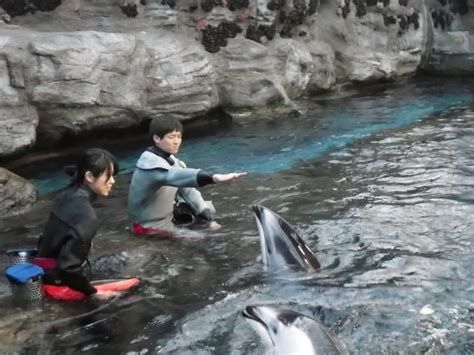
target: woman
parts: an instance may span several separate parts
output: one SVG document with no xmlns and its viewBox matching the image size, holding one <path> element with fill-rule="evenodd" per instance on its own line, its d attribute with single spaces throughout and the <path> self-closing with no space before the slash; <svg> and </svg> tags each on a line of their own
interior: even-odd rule
<svg viewBox="0 0 474 355">
<path fill-rule="evenodd" d="M 38 258 L 35 263 L 43 267 L 47 273 L 43 277 L 44 288 L 46 295 L 57 299 L 72 300 L 78 300 L 93 296 L 101 298 L 105 298 L 115 295 L 118 291 L 111 291 L 109 287 L 92 286 L 86 274 L 85 268 L 88 263 L 88 256 L 98 225 L 96 214 L 91 204 L 98 196 L 108 196 L 115 181 L 114 176 L 118 169 L 118 163 L 112 154 L 105 150 L 95 148 L 88 150 L 78 158 L 75 167 L 68 168 L 67 173 L 72 176 L 71 184 L 57 197 L 42 236 L 38 244 Z"/>
</svg>

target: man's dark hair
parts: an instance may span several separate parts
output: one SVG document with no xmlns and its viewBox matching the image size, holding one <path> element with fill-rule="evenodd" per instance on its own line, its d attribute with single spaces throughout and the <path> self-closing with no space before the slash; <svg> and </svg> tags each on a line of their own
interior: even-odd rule
<svg viewBox="0 0 474 355">
<path fill-rule="evenodd" d="M 167 134 L 174 131 L 183 132 L 183 127 L 181 123 L 178 119 L 174 118 L 156 118 L 151 121 L 149 129 L 149 134 L 151 139 L 153 139 L 153 135 L 156 135 L 162 138 Z"/>
</svg>

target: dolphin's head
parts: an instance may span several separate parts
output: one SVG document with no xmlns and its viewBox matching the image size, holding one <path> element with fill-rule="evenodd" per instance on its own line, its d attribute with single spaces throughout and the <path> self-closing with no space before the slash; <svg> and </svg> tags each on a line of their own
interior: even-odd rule
<svg viewBox="0 0 474 355">
<path fill-rule="evenodd" d="M 298 314 L 290 311 L 276 309 L 271 307 L 257 306 L 247 306 L 242 314 L 250 323 L 267 347 L 271 349 L 273 354 L 287 354 L 312 355 L 316 353 L 310 337 L 301 329 L 295 323 Z"/>
<path fill-rule="evenodd" d="M 328 354 L 347 354 L 345 347 L 333 333 L 314 319 L 294 311 L 266 306 L 247 306 L 242 314 L 255 330 L 260 337 L 275 355 L 303 355 Z"/>
<path fill-rule="evenodd" d="M 307 270 L 318 270 L 320 266 L 319 262 L 302 239 L 286 221 L 277 214 L 269 209 L 260 205 L 255 205 L 253 208 L 260 237 L 263 262 L 267 267 L 280 267 L 292 265 L 301 267 Z"/>
<path fill-rule="evenodd" d="M 296 320 L 299 314 L 294 312 L 283 310 L 279 310 L 271 307 L 261 306 L 247 306 L 241 314 L 246 318 L 257 333 L 267 346 L 271 349 L 273 354 L 290 354 L 309 355 L 316 354 L 315 350 L 310 337 L 303 330 L 298 327 Z"/>
</svg>

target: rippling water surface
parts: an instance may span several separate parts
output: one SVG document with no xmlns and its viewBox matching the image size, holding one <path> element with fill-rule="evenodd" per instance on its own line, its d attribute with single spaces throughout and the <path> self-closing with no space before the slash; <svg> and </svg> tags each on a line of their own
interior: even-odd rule
<svg viewBox="0 0 474 355">
<path fill-rule="evenodd" d="M 474 352 L 473 216 L 474 212 L 474 87 L 469 81 L 415 82 L 361 89 L 341 98 L 329 97 L 300 103 L 302 115 L 278 120 L 252 118 L 223 129 L 211 136 L 185 140 L 181 156 L 190 165 L 212 171 L 248 170 L 248 177 L 231 184 L 206 187 L 202 191 L 205 197 L 214 201 L 222 228 L 218 233 L 200 229 L 186 237 L 170 240 L 133 237 L 127 229 L 126 195 L 131 173 L 123 172 L 112 196 L 98 202 L 97 209 L 102 225 L 95 242 L 94 255 L 97 277 L 110 278 L 136 274 L 143 278 L 143 284 L 132 293 L 107 302 L 72 304 L 46 302 L 39 306 L 15 309 L 6 280 L 0 281 L 0 352 L 25 350 L 48 352 L 214 354 L 262 354 L 265 350 L 258 337 L 239 314 L 249 304 L 269 304 L 298 311 L 318 319 L 338 335 L 352 354 L 404 353 L 465 354 Z M 317 273 L 264 270 L 259 260 L 260 248 L 256 226 L 249 207 L 257 203 L 270 207 L 293 225 L 319 258 L 323 269 Z M 2 248 L 34 244 L 49 211 L 53 194 L 45 194 L 34 209 L 26 215 L 3 219 L 0 223 Z M 57 170 L 36 180 L 45 193 L 58 187 Z M 123 166 L 130 168 L 141 149 L 130 147 L 125 151 L 117 151 Z"/>
</svg>

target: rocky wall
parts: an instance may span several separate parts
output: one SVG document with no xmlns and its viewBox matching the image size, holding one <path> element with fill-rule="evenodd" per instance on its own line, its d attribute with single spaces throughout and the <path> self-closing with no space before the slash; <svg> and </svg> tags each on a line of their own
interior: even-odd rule
<svg viewBox="0 0 474 355">
<path fill-rule="evenodd" d="M 174 116 L 184 120 L 200 116 L 217 107 L 233 109 L 248 108 L 274 103 L 286 104 L 302 95 L 328 90 L 343 82 L 387 79 L 414 73 L 418 67 L 425 49 L 427 29 L 427 9 L 423 0 L 398 1 L 342 0 L 337 1 L 299 0 L 159 0 L 88 1 L 84 0 L 0 0 L 4 10 L 2 17 L 5 23 L 0 27 L 0 75 L 2 95 L 0 102 L 0 135 L 5 138 L 0 146 L 0 158 L 20 153 L 36 143 L 53 144 L 67 136 L 100 129 L 137 126 L 144 120 L 162 116 Z"/>
</svg>

